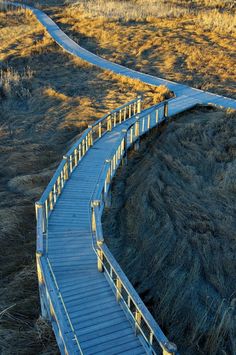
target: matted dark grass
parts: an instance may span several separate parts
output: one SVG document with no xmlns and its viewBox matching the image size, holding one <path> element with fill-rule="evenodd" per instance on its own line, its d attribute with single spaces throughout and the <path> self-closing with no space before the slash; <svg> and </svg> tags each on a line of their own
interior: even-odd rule
<svg viewBox="0 0 236 355">
<path fill-rule="evenodd" d="M 127 275 L 142 297 L 169 338 L 177 344 L 181 354 L 236 354 L 236 348 L 236 207 L 236 113 L 200 108 L 178 117 L 160 130 L 154 132 L 142 141 L 140 153 L 130 153 L 128 166 L 121 169 L 114 183 L 112 194 L 112 206 L 104 215 L 104 232 L 106 241 Z"/>
</svg>

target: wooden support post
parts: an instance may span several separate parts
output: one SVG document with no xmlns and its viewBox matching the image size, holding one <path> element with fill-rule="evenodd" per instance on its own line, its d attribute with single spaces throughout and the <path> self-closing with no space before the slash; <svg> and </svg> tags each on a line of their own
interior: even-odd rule
<svg viewBox="0 0 236 355">
<path fill-rule="evenodd" d="M 73 168 L 73 162 L 72 155 L 69 156 L 69 160 L 70 174 L 72 172 Z"/>
<path fill-rule="evenodd" d="M 123 152 L 122 165 L 127 165 L 127 156 L 128 152 L 127 147 L 127 131 L 128 130 L 124 129 L 121 131 L 124 133 L 126 133 L 124 137 L 123 146 Z M 132 127 L 131 130 L 132 132 Z"/>
<path fill-rule="evenodd" d="M 149 338 L 149 343 L 151 347 L 153 344 L 153 337 L 154 335 L 152 331 L 150 331 Z"/>
<path fill-rule="evenodd" d="M 78 164 L 78 151 L 75 147 L 74 153 L 75 165 L 76 167 Z"/>
<path fill-rule="evenodd" d="M 140 96 L 138 97 L 137 106 L 137 113 L 141 113 L 141 109 L 142 97 Z"/>
<path fill-rule="evenodd" d="M 64 156 L 63 159 L 66 160 L 63 171 L 64 179 L 64 185 L 66 181 L 67 181 L 69 177 L 69 170 L 68 157 L 66 156 Z"/>
<path fill-rule="evenodd" d="M 61 191 L 63 189 L 64 185 L 64 168 L 62 172 L 61 170 L 61 177 L 60 181 L 61 185 Z"/>
<path fill-rule="evenodd" d="M 115 127 L 117 123 L 116 120 L 116 112 L 114 112 L 113 115 L 113 127 Z"/>
<path fill-rule="evenodd" d="M 98 255 L 97 264 L 98 270 L 99 272 L 103 272 L 104 270 L 103 264 L 104 256 L 103 252 L 100 248 L 100 244 L 101 242 L 96 243 L 98 244 L 97 255 Z"/>
<path fill-rule="evenodd" d="M 83 139 L 81 145 L 82 143 L 82 158 L 85 154 L 85 139 Z"/>
<path fill-rule="evenodd" d="M 88 141 L 88 145 L 89 147 L 93 146 L 93 126 L 92 125 L 88 125 L 88 128 L 92 129 L 91 130 L 88 134 L 88 138 L 89 136 Z"/>
<path fill-rule="evenodd" d="M 111 119 L 111 115 L 110 112 L 107 118 L 107 131 L 111 131 L 112 127 L 111 128 L 112 124 Z"/>
<path fill-rule="evenodd" d="M 162 350 L 163 350 L 162 354 L 165 355 L 176 355 L 177 353 L 177 346 L 173 343 L 171 342 L 167 342 L 169 343 L 164 344 L 164 346 L 162 346 Z"/>
<path fill-rule="evenodd" d="M 167 118 L 168 116 L 168 102 L 164 102 L 164 117 Z"/>
<path fill-rule="evenodd" d="M 55 205 L 57 200 L 57 195 L 56 182 L 53 187 L 53 205 Z"/>
<path fill-rule="evenodd" d="M 52 191 L 50 191 L 49 196 L 49 206 L 50 210 L 53 210 L 53 195 Z"/>
<path fill-rule="evenodd" d="M 100 204 L 100 200 L 95 200 L 91 202 L 92 212 L 92 231 L 95 232 L 96 232 L 96 223 L 95 212 L 95 208 L 99 208 Z"/>
<path fill-rule="evenodd" d="M 138 115 L 136 118 L 137 121 L 135 123 L 135 136 L 138 137 L 139 137 L 139 127 L 140 123 L 138 119 Z"/>
<path fill-rule="evenodd" d="M 124 110 L 124 122 L 126 120 L 127 116 L 127 107 L 125 107 Z"/>
<path fill-rule="evenodd" d="M 41 310 L 41 314 L 43 318 L 49 320 L 47 309 L 44 303 L 44 297 L 43 293 L 44 285 L 43 274 L 41 268 L 40 257 L 41 259 L 41 254 L 37 253 L 36 254 L 36 262 L 38 279 L 39 289 L 40 302 Z"/>
<path fill-rule="evenodd" d="M 118 277 L 116 280 L 116 298 L 117 302 L 119 302 L 121 298 L 122 284 L 120 279 Z"/>
<path fill-rule="evenodd" d="M 36 236 L 37 236 L 36 245 L 36 249 L 38 254 L 41 255 L 43 254 L 44 246 L 44 237 L 46 230 L 47 226 L 46 225 L 46 218 L 44 205 L 43 205 L 38 202 L 36 202 L 35 205 L 35 209 L 37 225 Z"/>
<path fill-rule="evenodd" d="M 99 139 L 102 135 L 102 125 L 100 121 L 98 127 L 99 135 Z"/>
<path fill-rule="evenodd" d="M 61 173 L 57 179 L 57 192 L 58 196 L 61 194 Z"/>
<path fill-rule="evenodd" d="M 149 131 L 150 128 L 150 124 L 151 118 L 149 113 L 148 118 L 147 127 Z"/>
<path fill-rule="evenodd" d="M 159 110 L 157 108 L 156 113 L 156 123 L 158 123 L 159 119 Z"/>
<path fill-rule="evenodd" d="M 129 106 L 129 119 L 131 117 L 132 113 L 132 108 L 130 104 Z"/>
<path fill-rule="evenodd" d="M 45 203 L 45 214 L 46 218 L 45 216 L 47 222 L 48 219 L 48 211 L 49 213 L 48 208 L 48 200 L 46 200 Z"/>
<path fill-rule="evenodd" d="M 81 159 L 82 155 L 82 151 L 81 144 L 79 144 L 79 162 Z"/>
<path fill-rule="evenodd" d="M 140 312 L 136 309 L 135 314 L 135 332 L 136 336 L 139 331 L 139 327 L 141 326 L 141 321 L 142 317 Z"/>
</svg>

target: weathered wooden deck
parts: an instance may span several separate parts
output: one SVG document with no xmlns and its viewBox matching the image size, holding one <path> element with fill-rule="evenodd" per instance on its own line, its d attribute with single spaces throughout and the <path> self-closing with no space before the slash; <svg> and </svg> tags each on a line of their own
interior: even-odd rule
<svg viewBox="0 0 236 355">
<path fill-rule="evenodd" d="M 37 204 L 37 217 L 38 231 L 37 255 L 42 314 L 52 322 L 59 346 L 62 353 L 77 354 L 139 354 L 152 353 L 177 354 L 175 346 L 168 341 L 134 290 L 104 243 L 101 224 L 101 217 L 104 206 L 109 200 L 109 191 L 112 179 L 118 167 L 127 154 L 127 149 L 136 144 L 141 136 L 167 118 L 167 115 L 173 115 L 197 104 L 197 100 L 188 100 L 181 106 L 177 98 L 153 107 L 141 113 L 141 100 L 137 99 L 112 112 L 90 127 L 66 155 L 41 199 Z"/>
</svg>

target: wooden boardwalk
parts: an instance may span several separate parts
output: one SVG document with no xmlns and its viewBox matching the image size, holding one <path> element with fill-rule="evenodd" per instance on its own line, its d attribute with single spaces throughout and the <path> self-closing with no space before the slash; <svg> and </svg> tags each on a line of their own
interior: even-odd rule
<svg viewBox="0 0 236 355">
<path fill-rule="evenodd" d="M 126 159 L 128 149 L 137 144 L 141 136 L 171 115 L 196 105 L 198 101 L 189 99 L 181 106 L 177 98 L 153 107 L 141 113 L 141 100 L 137 99 L 112 112 L 91 126 L 67 153 L 46 190 L 37 205 L 37 257 L 42 314 L 52 322 L 61 353 L 78 354 L 160 354 L 177 354 L 175 345 L 169 342 L 144 305 L 104 243 L 101 224 L 101 216 L 105 204 L 109 203 L 109 191 L 112 179 L 120 163 Z"/>
<path fill-rule="evenodd" d="M 127 160 L 127 151 L 133 147 L 138 148 L 140 137 L 168 117 L 184 111 L 198 104 L 212 104 L 225 107 L 236 108 L 236 101 L 231 99 L 209 93 L 180 84 L 134 71 L 96 56 L 81 47 L 73 41 L 42 11 L 26 6 L 31 10 L 56 42 L 66 51 L 91 63 L 100 67 L 128 77 L 135 78 L 152 85 L 165 85 L 175 93 L 176 98 L 142 112 L 140 99 L 134 100 L 109 114 L 88 128 L 65 156 L 41 198 L 36 204 L 37 228 L 37 264 L 42 315 L 50 321 L 54 330 L 58 345 L 62 354 L 131 354 L 177 354 L 177 347 L 168 340 L 143 303 L 107 247 L 104 241 L 101 220 L 102 213 L 105 205 L 109 205 L 112 179 L 119 165 Z M 22 6 L 24 5 L 11 2 L 11 6 Z M 9 6 L 9 2 L 0 2 L 5 5 Z"/>
</svg>

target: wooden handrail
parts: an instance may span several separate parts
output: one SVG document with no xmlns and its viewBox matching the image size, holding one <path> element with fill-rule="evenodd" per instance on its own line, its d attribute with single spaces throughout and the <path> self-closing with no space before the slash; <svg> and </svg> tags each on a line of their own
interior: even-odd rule
<svg viewBox="0 0 236 355">
<path fill-rule="evenodd" d="M 120 141 L 113 150 L 110 159 L 106 161 L 99 178 L 99 182 L 94 192 L 91 204 L 92 212 L 92 230 L 96 239 L 96 243 L 94 246 L 98 259 L 98 270 L 106 272 L 115 290 L 117 301 L 122 301 L 131 317 L 136 331 L 140 332 L 148 345 L 152 354 L 157 354 L 154 342 L 156 341 L 162 349 L 164 355 L 177 355 L 177 349 L 176 345 L 170 342 L 166 337 L 148 310 L 131 284 L 112 254 L 104 241 L 101 219 L 103 209 L 108 198 L 108 193 L 111 184 L 111 180 L 124 156 L 127 155 L 127 149 L 134 145 L 139 138 L 149 130 L 157 125 L 161 121 L 167 118 L 168 112 L 168 101 L 165 101 L 138 115 L 128 129 L 123 130 L 120 134 Z M 126 301 L 122 294 L 122 290 L 125 290 L 127 297 Z M 133 314 L 130 307 L 131 302 L 135 309 Z M 154 115 L 154 122 L 151 126 L 151 115 Z M 146 334 L 144 328 L 148 329 L 148 334 Z"/>
<path fill-rule="evenodd" d="M 62 160 L 40 199 L 35 205 L 37 213 L 38 224 L 37 225 L 37 252 L 43 254 L 44 248 L 43 236 L 45 232 L 47 235 L 47 229 L 48 219 L 66 183 L 73 171 L 87 152 L 97 139 L 100 139 L 103 134 L 112 129 L 120 122 L 112 121 L 112 115 L 121 113 L 125 108 L 129 107 L 128 115 L 124 116 L 123 120 L 131 117 L 132 113 L 141 110 L 141 97 L 139 97 L 110 112 L 85 130 L 81 136 L 72 146 L 64 156 Z M 99 125 L 103 122 L 105 122 L 105 128 Z M 94 137 L 97 127 L 98 133 L 97 137 Z M 45 244 L 45 250 L 47 254 L 47 241 Z M 43 210 L 39 213 L 39 208 Z M 105 130 L 103 133 L 101 129 Z"/>
</svg>

